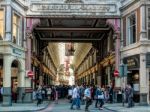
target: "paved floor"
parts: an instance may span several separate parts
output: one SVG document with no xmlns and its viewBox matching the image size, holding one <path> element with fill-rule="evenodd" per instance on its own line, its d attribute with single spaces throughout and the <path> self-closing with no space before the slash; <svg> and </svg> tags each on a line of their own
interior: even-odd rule
<svg viewBox="0 0 150 112">
<path fill-rule="evenodd" d="M 41 105 L 37 106 L 36 103 L 36 101 L 32 103 L 13 103 L 12 106 L 6 106 L 8 107 L 2 106 L 1 102 L 0 105 L 0 112 L 33 112 L 37 110 L 44 109 L 46 106 L 47 108 L 47 106 L 49 103 L 49 101 L 44 101 Z"/>
<path fill-rule="evenodd" d="M 55 104 L 55 102 L 44 101 L 42 104 L 37 107 L 36 102 L 32 103 L 13 103 L 13 105 L 9 107 L 5 107 L 1 106 L 1 103 L 0 106 L 0 112 L 84 112 L 85 105 L 81 105 L 81 110 L 70 110 L 70 105 L 71 105 L 68 100 L 59 100 L 58 104 Z M 136 104 L 133 108 L 127 108 L 127 104 L 123 107 L 121 103 L 116 103 L 110 104 L 106 103 L 103 110 L 98 110 L 98 109 L 94 107 L 95 102 L 93 102 L 93 106 L 92 104 L 89 109 L 90 111 L 91 112 L 150 112 L 150 106 L 140 106 Z"/>
<path fill-rule="evenodd" d="M 68 103 L 68 100 L 60 100 L 58 104 L 53 103 L 51 104 L 45 109 L 41 111 L 37 111 L 40 112 L 86 112 L 84 111 L 85 105 L 81 105 L 81 110 L 75 110 L 77 109 L 73 110 L 70 110 L 70 105 L 72 104 Z M 93 105 L 89 106 L 91 107 L 89 108 L 90 112 L 113 112 L 113 111 L 105 109 L 105 108 L 102 110 L 98 110 L 98 109 L 94 107 L 94 102 Z"/>
</svg>

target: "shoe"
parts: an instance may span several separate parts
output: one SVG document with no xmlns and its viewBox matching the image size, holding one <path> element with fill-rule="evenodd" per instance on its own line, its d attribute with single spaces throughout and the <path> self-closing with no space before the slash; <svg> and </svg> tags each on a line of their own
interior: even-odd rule
<svg viewBox="0 0 150 112">
<path fill-rule="evenodd" d="M 102 106 L 101 108 L 98 109 L 103 110 Z"/>
<path fill-rule="evenodd" d="M 85 110 L 85 112 L 91 112 L 89 110 Z"/>
<path fill-rule="evenodd" d="M 74 110 L 74 108 L 69 108 L 72 110 Z"/>
</svg>

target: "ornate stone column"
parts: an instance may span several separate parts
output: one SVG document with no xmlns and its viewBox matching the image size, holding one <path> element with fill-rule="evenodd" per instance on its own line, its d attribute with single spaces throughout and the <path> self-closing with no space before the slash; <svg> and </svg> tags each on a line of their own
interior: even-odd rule
<svg viewBox="0 0 150 112">
<path fill-rule="evenodd" d="M 120 58 L 120 33 L 116 33 L 114 34 L 115 42 L 115 70 L 118 70 L 119 72 Z M 115 87 L 121 87 L 121 82 L 119 81 L 121 81 L 120 78 L 121 77 L 116 77 L 115 80 Z"/>
<path fill-rule="evenodd" d="M 114 32 L 114 37 L 113 37 L 115 40 L 115 69 L 119 71 L 120 59 L 120 46 L 121 48 L 120 43 L 120 19 L 108 19 L 107 22 L 107 24 L 111 26 L 113 28 Z M 121 87 L 121 79 L 118 77 L 116 77 L 115 80 L 115 87 Z"/>
<path fill-rule="evenodd" d="M 31 45 L 32 31 L 32 19 L 27 18 L 26 21 L 26 50 L 27 48 L 26 55 L 26 70 L 31 70 Z M 31 100 L 32 97 L 32 94 L 30 93 L 26 93 L 25 95 L 24 102 L 32 102 L 32 98 Z M 27 77 L 26 76 L 25 83 L 25 87 L 27 88 L 31 88 L 31 79 Z"/>
<path fill-rule="evenodd" d="M 11 106 L 12 105 L 11 98 L 11 56 L 9 55 L 4 55 L 4 65 L 3 69 L 4 73 L 3 78 L 3 106 Z"/>
</svg>

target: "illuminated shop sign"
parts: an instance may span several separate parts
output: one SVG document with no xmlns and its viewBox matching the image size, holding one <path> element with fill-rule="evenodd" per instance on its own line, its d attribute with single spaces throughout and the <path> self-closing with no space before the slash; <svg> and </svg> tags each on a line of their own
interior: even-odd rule
<svg viewBox="0 0 150 112">
<path fill-rule="evenodd" d="M 124 58 L 123 62 L 124 60 L 124 64 L 127 64 L 128 69 L 133 69 L 141 67 L 140 66 L 139 55 L 136 55 L 132 56 Z"/>
</svg>

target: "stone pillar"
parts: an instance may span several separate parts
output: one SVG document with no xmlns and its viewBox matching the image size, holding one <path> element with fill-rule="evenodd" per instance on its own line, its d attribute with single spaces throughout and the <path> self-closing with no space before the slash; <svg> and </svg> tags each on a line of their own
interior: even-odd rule
<svg viewBox="0 0 150 112">
<path fill-rule="evenodd" d="M 27 32 L 26 34 L 27 44 L 27 52 L 26 57 L 27 55 L 26 60 L 27 64 L 26 62 L 26 68 L 27 70 L 31 70 L 31 36 L 32 36 L 31 32 Z"/>
<path fill-rule="evenodd" d="M 149 91 L 147 79 L 149 77 L 146 75 L 150 75 L 148 74 L 146 74 L 146 60 L 145 62 L 146 58 L 146 54 L 142 53 L 141 55 L 140 53 L 140 104 L 143 105 L 148 104 L 148 100 L 147 102 L 148 97 L 148 93 Z"/>
<path fill-rule="evenodd" d="M 11 98 L 11 59 L 10 61 L 11 57 L 12 56 L 6 55 L 4 55 L 4 65 L 3 69 L 4 73 L 3 76 L 3 106 L 11 106 L 12 105 Z"/>
<path fill-rule="evenodd" d="M 32 31 L 32 27 L 33 23 L 32 25 L 32 19 L 29 18 L 29 20 L 27 17 L 26 22 L 26 45 L 27 49 L 26 56 L 26 70 L 31 70 L 31 43 Z M 26 93 L 25 95 L 24 102 L 32 102 L 32 93 Z M 25 87 L 30 88 L 31 88 L 31 79 L 27 77 L 26 76 L 25 83 Z"/>
<path fill-rule="evenodd" d="M 140 41 L 145 40 L 147 40 L 147 38 L 146 34 L 147 36 L 146 31 L 146 6 L 144 5 L 143 4 L 140 8 L 140 24 L 141 22 L 140 29 Z"/>
<path fill-rule="evenodd" d="M 115 44 L 116 42 L 115 47 L 115 69 L 119 71 L 120 59 L 120 19 L 109 19 L 106 21 L 108 25 L 112 26 L 114 30 L 114 34 Z M 121 81 L 119 77 L 116 77 L 115 80 L 115 87 L 121 87 Z"/>
<path fill-rule="evenodd" d="M 39 84 L 42 85 L 43 85 L 43 76 L 41 74 L 39 77 Z"/>
<path fill-rule="evenodd" d="M 115 40 L 115 44 L 116 42 L 115 47 L 115 69 L 119 71 L 120 59 L 120 34 L 118 33 L 117 32 L 114 36 Z M 115 87 L 121 87 L 121 82 L 119 81 L 121 81 L 119 77 L 116 77 L 115 80 Z"/>
<path fill-rule="evenodd" d="M 6 28 L 6 32 L 5 36 L 6 34 L 5 41 L 11 41 L 12 35 L 12 9 L 10 5 L 7 5 L 6 8 L 6 12 L 5 10 L 6 14 L 5 25 L 6 23 L 5 28 L 6 26 L 5 30 Z"/>
<path fill-rule="evenodd" d="M 18 102 L 23 102 L 24 99 L 23 96 L 25 92 L 25 87 L 24 89 L 25 85 L 25 60 L 22 60 L 22 62 L 19 68 L 18 81 L 18 85 L 19 93 L 18 98 Z"/>
<path fill-rule="evenodd" d="M 99 66 L 98 67 L 97 81 L 97 85 L 102 86 L 101 84 L 101 80 L 102 72 L 101 74 L 102 70 L 100 69 L 103 69 Z"/>
<path fill-rule="evenodd" d="M 107 67 L 108 79 L 108 85 L 110 85 L 110 74 L 111 76 L 110 70 L 110 66 Z"/>
</svg>

